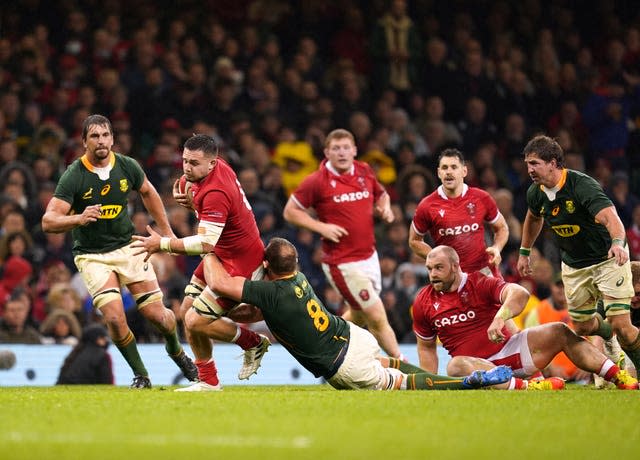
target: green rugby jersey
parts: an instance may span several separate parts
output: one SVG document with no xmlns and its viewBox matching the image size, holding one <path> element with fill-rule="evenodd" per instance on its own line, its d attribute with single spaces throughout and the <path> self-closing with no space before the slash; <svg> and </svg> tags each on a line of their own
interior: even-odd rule
<svg viewBox="0 0 640 460">
<path fill-rule="evenodd" d="M 611 245 L 611 238 L 606 228 L 600 223 L 596 222 L 595 215 L 603 209 L 613 205 L 596 180 L 585 174 L 574 170 L 564 169 L 559 185 L 559 189 L 554 199 L 550 200 L 544 190 L 544 186 L 532 184 L 527 191 L 527 203 L 530 210 L 534 215 L 544 218 L 546 224 L 552 231 L 556 242 L 561 250 L 562 261 L 573 268 L 583 268 L 606 260 L 608 251 Z"/>
<path fill-rule="evenodd" d="M 112 168 L 107 180 L 100 179 L 85 156 L 76 160 L 69 166 L 60 179 L 55 190 L 54 196 L 71 204 L 71 213 L 80 215 L 88 205 L 101 204 L 101 215 L 96 222 L 74 228 L 72 231 L 74 255 L 86 253 L 105 253 L 122 247 L 130 243 L 133 232 L 133 225 L 127 211 L 127 197 L 131 190 L 139 190 L 144 180 L 144 172 L 135 160 L 123 155 L 112 152 L 110 163 Z"/>
<path fill-rule="evenodd" d="M 350 336 L 349 324 L 343 319 L 329 312 L 316 295 L 304 274 L 298 272 L 290 277 L 273 281 L 245 281 L 241 301 L 258 306 L 262 311 L 264 319 L 270 330 L 278 340 L 303 366 L 317 377 L 330 377 L 337 371 L 336 362 L 342 350 L 348 343 Z"/>
</svg>

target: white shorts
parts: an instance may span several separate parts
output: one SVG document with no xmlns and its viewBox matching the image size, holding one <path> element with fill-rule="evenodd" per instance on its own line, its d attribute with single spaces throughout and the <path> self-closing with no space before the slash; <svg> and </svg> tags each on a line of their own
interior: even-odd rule
<svg viewBox="0 0 640 460">
<path fill-rule="evenodd" d="M 528 344 L 528 330 L 524 329 L 514 335 L 508 340 L 500 351 L 486 359 L 497 365 L 507 365 L 511 367 L 514 376 L 522 378 L 529 376 L 535 373 L 539 370 L 534 364 Z"/>
<path fill-rule="evenodd" d="M 380 348 L 374 336 L 370 333 L 354 324 L 349 322 L 350 330 L 349 346 L 343 362 L 336 372 L 327 382 L 336 389 L 357 389 L 380 390 L 385 386 L 388 379 L 386 374 L 386 370 L 377 358 L 380 354 Z"/>
<path fill-rule="evenodd" d="M 107 253 L 92 253 L 82 254 L 75 256 L 74 261 L 83 280 L 88 290 L 92 297 L 99 293 L 107 282 L 112 272 L 117 274 L 120 285 L 129 285 L 137 282 L 146 281 L 156 281 L 156 275 L 152 263 L 144 261 L 145 254 L 134 255 L 135 250 L 128 245 Z"/>
<path fill-rule="evenodd" d="M 379 302 L 379 294 L 381 290 L 381 275 L 378 255 L 376 251 L 367 259 L 335 265 L 322 264 L 323 270 L 328 281 L 343 297 L 350 307 L 358 310 L 365 309 Z"/>
</svg>

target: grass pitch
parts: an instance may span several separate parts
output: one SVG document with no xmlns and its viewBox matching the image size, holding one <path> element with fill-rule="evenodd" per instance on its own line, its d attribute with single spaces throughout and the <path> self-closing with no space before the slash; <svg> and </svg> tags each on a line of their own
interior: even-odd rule
<svg viewBox="0 0 640 460">
<path fill-rule="evenodd" d="M 601 390 L 572 386 L 559 392 L 457 391 L 372 392 L 337 391 L 325 386 L 227 386 L 222 393 L 174 393 L 172 387 L 157 387 L 151 390 L 134 391 L 123 387 L 98 386 L 60 387 L 16 387 L 0 389 L 0 460 L 88 459 L 131 460 L 158 459 L 336 459 L 563 459 L 638 458 L 637 442 L 640 438 L 640 394 L 632 391 Z"/>
</svg>

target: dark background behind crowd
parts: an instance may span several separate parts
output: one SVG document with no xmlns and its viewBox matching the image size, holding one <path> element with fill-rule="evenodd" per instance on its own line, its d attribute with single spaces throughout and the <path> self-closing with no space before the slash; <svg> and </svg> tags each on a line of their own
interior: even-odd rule
<svg viewBox="0 0 640 460">
<path fill-rule="evenodd" d="M 566 154 L 567 166 L 590 174 L 600 182 L 614 202 L 626 227 L 633 259 L 640 259 L 640 19 L 633 1 L 491 1 L 487 0 L 341 1 L 224 0 L 176 1 L 141 0 L 61 1 L 21 0 L 0 5 L 0 342 L 77 343 L 82 327 L 97 320 L 72 260 L 70 234 L 43 234 L 39 222 L 61 172 L 83 153 L 80 124 L 88 114 L 101 113 L 113 120 L 116 150 L 139 160 L 163 199 L 177 236 L 193 235 L 195 217 L 176 204 L 171 195 L 172 182 L 181 174 L 181 143 L 194 132 L 214 135 L 242 183 L 265 241 L 276 234 L 293 240 L 300 253 L 300 265 L 329 308 L 339 312 L 342 300 L 327 285 L 321 269 L 318 237 L 307 230 L 288 227 L 281 216 L 288 194 L 321 162 L 324 135 L 336 127 L 349 129 L 356 137 L 360 159 L 371 163 L 392 197 L 396 223 L 375 229 L 384 280 L 382 298 L 399 341 L 413 341 L 409 308 L 416 292 L 427 281 L 423 261 L 412 258 L 406 241 L 415 205 L 438 185 L 434 161 L 445 147 L 461 148 L 468 161 L 467 183 L 491 191 L 510 227 L 510 240 L 503 253 L 502 272 L 508 280 L 525 283 L 537 299 L 547 297 L 560 260 L 556 249 L 541 237 L 534 253 L 536 277 L 521 281 L 515 269 L 529 178 L 520 152 L 533 133 L 544 132 L 558 139 Z M 168 308 L 176 308 L 197 259 L 159 254 L 154 262 Z M 126 298 L 129 318 L 140 342 L 158 340 L 135 312 L 133 299 Z M 150 218 L 135 199 L 129 209 L 139 233 L 144 233 Z"/>
</svg>

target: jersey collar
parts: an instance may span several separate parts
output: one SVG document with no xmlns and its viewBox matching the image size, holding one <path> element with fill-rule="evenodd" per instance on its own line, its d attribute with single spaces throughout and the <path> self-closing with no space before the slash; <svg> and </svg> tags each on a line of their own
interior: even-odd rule
<svg viewBox="0 0 640 460">
<path fill-rule="evenodd" d="M 468 275 L 466 272 L 462 272 L 461 281 L 459 287 L 458 286 L 457 292 L 461 292 L 464 287 L 465 286 L 468 279 Z"/>
<path fill-rule="evenodd" d="M 559 181 L 554 187 L 546 189 L 541 183 L 540 188 L 543 192 L 546 190 L 553 192 L 556 192 L 560 190 L 565 185 L 567 177 L 567 168 L 563 168 L 561 174 L 560 180 Z"/>
<path fill-rule="evenodd" d="M 441 186 L 438 186 L 437 191 L 441 198 L 446 199 L 450 199 L 445 193 L 443 185 L 439 185 Z M 463 182 L 462 194 L 459 196 L 464 197 L 467 192 L 469 188 L 467 184 Z"/>
<path fill-rule="evenodd" d="M 325 166 L 332 174 L 340 176 L 343 175 L 353 175 L 355 171 L 355 163 L 353 163 L 349 170 L 342 174 L 339 172 L 333 167 L 329 161 L 326 161 Z"/>
<path fill-rule="evenodd" d="M 86 168 L 88 170 L 92 172 L 94 171 L 95 166 L 92 165 L 88 159 L 87 155 L 85 153 L 80 159 L 82 163 Z M 109 167 L 112 169 L 115 163 L 115 155 L 113 151 L 110 152 Z"/>
</svg>

